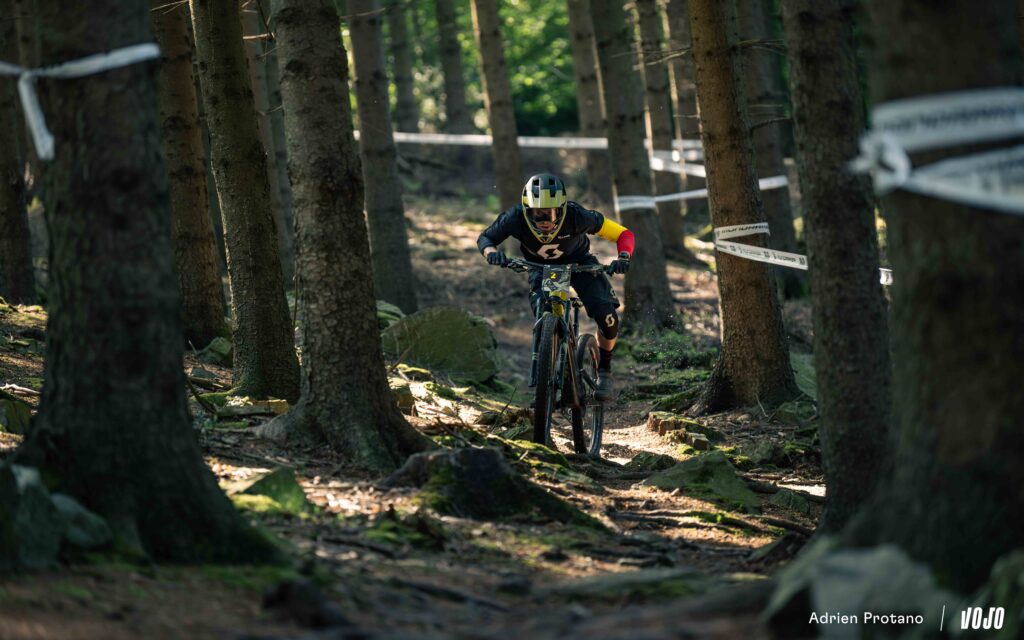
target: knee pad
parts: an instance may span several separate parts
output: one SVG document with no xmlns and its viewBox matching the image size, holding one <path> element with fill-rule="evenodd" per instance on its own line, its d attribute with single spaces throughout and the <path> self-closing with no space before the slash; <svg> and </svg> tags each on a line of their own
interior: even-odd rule
<svg viewBox="0 0 1024 640">
<path fill-rule="evenodd" d="M 599 313 L 595 319 L 598 325 L 601 336 L 606 339 L 611 340 L 617 337 L 619 330 L 619 318 L 617 313 L 614 308 L 606 308 Z"/>
</svg>

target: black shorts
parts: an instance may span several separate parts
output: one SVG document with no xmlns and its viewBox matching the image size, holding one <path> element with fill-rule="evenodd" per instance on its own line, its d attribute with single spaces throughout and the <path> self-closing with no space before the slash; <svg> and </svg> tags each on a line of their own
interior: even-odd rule
<svg viewBox="0 0 1024 640">
<path fill-rule="evenodd" d="M 592 273 L 582 272 L 572 274 L 571 279 L 572 287 L 583 304 L 589 317 L 593 319 L 603 318 L 617 309 L 621 305 L 612 288 L 608 276 L 603 273 Z M 542 274 L 539 270 L 530 273 L 530 302 L 535 314 L 541 298 L 540 286 Z M 600 264 L 596 256 L 591 255 L 576 263 L 581 265 Z"/>
</svg>

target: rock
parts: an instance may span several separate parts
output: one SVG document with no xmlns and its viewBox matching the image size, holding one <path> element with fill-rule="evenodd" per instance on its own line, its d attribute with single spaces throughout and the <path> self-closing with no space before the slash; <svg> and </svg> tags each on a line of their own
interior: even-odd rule
<svg viewBox="0 0 1024 640">
<path fill-rule="evenodd" d="M 725 440 L 724 435 L 715 428 L 696 421 L 691 421 L 691 423 L 687 425 L 687 431 L 703 435 L 711 442 L 721 442 Z"/>
<path fill-rule="evenodd" d="M 303 489 L 297 481 L 293 470 L 285 467 L 279 467 L 272 471 L 254 476 L 248 479 L 228 484 L 225 489 L 229 495 L 236 494 L 241 494 L 249 496 L 264 496 L 275 502 L 286 512 L 292 514 L 299 514 L 312 512 L 314 508 L 307 498 Z"/>
<path fill-rule="evenodd" d="M 817 409 L 814 403 L 806 400 L 793 400 L 785 403 L 779 406 L 772 414 L 772 421 L 779 422 L 785 424 L 802 424 L 810 421 L 817 417 Z"/>
<path fill-rule="evenodd" d="M 404 312 L 397 306 L 382 300 L 377 300 L 376 304 L 378 324 L 378 329 L 383 330 L 394 324 L 405 316 Z"/>
<path fill-rule="evenodd" d="M 695 422 L 667 411 L 653 411 L 648 414 L 647 425 L 648 429 L 656 432 L 660 435 L 664 435 L 670 431 L 685 430 L 688 424 Z"/>
<path fill-rule="evenodd" d="M 462 309 L 437 307 L 423 310 L 402 318 L 382 332 L 382 341 L 385 354 L 392 358 L 402 358 L 403 362 L 426 368 L 436 373 L 440 373 L 458 380 L 470 382 L 483 382 L 493 377 L 498 370 L 496 342 L 486 322 Z"/>
<path fill-rule="evenodd" d="M 206 347 L 199 352 L 198 359 L 202 362 L 218 366 L 231 367 L 233 360 L 233 345 L 229 339 L 222 337 L 216 337 Z"/>
<path fill-rule="evenodd" d="M 13 434 L 24 435 L 28 430 L 31 417 L 31 412 L 30 405 L 12 395 L 0 390 L 0 431 L 5 431 Z"/>
<path fill-rule="evenodd" d="M 416 454 L 382 483 L 386 487 L 414 486 L 422 489 L 419 499 L 422 504 L 443 514 L 480 520 L 493 520 L 526 516 L 542 520 L 575 524 L 596 529 L 603 529 L 602 525 L 593 518 L 522 477 L 512 469 L 497 448 L 464 448 L 456 450 L 438 450 Z"/>
<path fill-rule="evenodd" d="M 65 520 L 67 528 L 64 533 L 64 540 L 69 544 L 82 550 L 92 550 L 101 548 L 112 542 L 112 533 L 108 524 L 103 518 L 87 509 L 71 496 L 60 493 L 54 493 L 51 497 L 53 503 Z"/>
<path fill-rule="evenodd" d="M 187 375 L 192 378 L 207 380 L 212 380 L 216 381 L 219 377 L 217 375 L 202 367 L 194 366 L 187 369 Z"/>
<path fill-rule="evenodd" d="M 757 497 L 737 474 L 734 468 L 722 451 L 714 450 L 688 459 L 645 480 L 642 484 L 668 490 L 680 488 L 687 493 L 699 498 L 715 500 L 733 508 L 740 508 L 750 512 L 759 512 L 759 501 Z"/>
<path fill-rule="evenodd" d="M 760 439 L 745 443 L 738 448 L 738 454 L 747 457 L 752 465 L 757 466 L 768 464 L 775 464 L 781 454 L 781 448 L 770 440 L 764 439 Z"/>
<path fill-rule="evenodd" d="M 768 501 L 770 503 L 781 508 L 801 514 L 807 515 L 810 511 L 810 506 L 806 498 L 791 490 L 783 488 L 773 495 Z"/>
<path fill-rule="evenodd" d="M 400 410 L 404 414 L 412 416 L 416 416 L 416 399 L 412 392 L 410 385 L 403 380 L 395 378 L 389 378 L 389 383 L 391 391 Z"/>
<path fill-rule="evenodd" d="M 0 568 L 12 569 L 19 568 L 36 569 L 48 567 L 55 562 L 65 529 L 65 520 L 53 502 L 36 469 L 29 467 L 4 463 L 0 465 L 0 555 Z"/>
<path fill-rule="evenodd" d="M 674 466 L 678 461 L 674 458 L 668 455 L 660 454 L 656 454 L 644 451 L 633 457 L 625 466 L 631 470 L 652 471 L 660 471 Z"/>
<path fill-rule="evenodd" d="M 710 449 L 710 443 L 706 435 L 696 433 L 687 433 L 686 442 L 697 451 L 706 451 Z"/>
</svg>

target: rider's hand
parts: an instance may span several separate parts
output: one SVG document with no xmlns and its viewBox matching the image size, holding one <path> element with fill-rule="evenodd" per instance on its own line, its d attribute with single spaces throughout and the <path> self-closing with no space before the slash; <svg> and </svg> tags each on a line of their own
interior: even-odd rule
<svg viewBox="0 0 1024 640">
<path fill-rule="evenodd" d="M 488 253 L 486 257 L 488 264 L 496 266 L 506 266 L 509 260 L 503 252 L 497 250 L 492 252 Z"/>
<path fill-rule="evenodd" d="M 609 264 L 609 272 L 616 274 L 624 274 L 628 272 L 630 265 L 630 255 L 626 252 L 621 252 L 618 258 Z"/>
</svg>

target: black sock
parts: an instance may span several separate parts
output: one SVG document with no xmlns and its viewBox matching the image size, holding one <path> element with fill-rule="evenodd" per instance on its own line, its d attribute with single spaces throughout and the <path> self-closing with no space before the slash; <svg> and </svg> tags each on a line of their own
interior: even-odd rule
<svg viewBox="0 0 1024 640">
<path fill-rule="evenodd" d="M 601 370 L 610 370 L 611 366 L 612 356 L 613 355 L 611 350 L 606 350 L 599 347 L 599 359 L 598 368 Z"/>
</svg>

